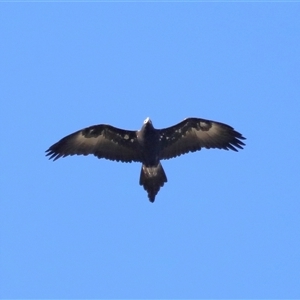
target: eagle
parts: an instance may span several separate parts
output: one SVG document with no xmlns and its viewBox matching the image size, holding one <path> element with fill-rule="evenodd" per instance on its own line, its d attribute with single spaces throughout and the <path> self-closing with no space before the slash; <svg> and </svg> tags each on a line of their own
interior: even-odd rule
<svg viewBox="0 0 300 300">
<path fill-rule="evenodd" d="M 139 183 L 147 191 L 149 200 L 153 203 L 157 194 L 167 181 L 167 177 L 160 161 L 166 159 L 170 159 L 190 152 L 194 152 L 205 148 L 209 149 L 214 148 L 237 151 L 243 149 L 245 137 L 230 126 L 226 124 L 214 121 L 198 118 L 187 118 L 175 125 L 164 129 L 155 129 L 152 122 L 148 116 L 144 121 L 141 129 L 136 131 L 120 129 L 110 125 L 102 124 L 88 127 L 75 132 L 63 138 L 51 146 L 46 151 L 46 155 L 54 161 L 61 157 L 65 157 L 71 155 L 87 155 L 92 154 L 99 158 L 103 158 L 115 161 L 128 163 L 133 162 L 142 162 Z"/>
</svg>

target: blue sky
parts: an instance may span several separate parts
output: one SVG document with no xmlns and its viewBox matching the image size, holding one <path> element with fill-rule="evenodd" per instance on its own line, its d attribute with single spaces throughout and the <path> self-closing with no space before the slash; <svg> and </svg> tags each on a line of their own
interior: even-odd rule
<svg viewBox="0 0 300 300">
<path fill-rule="evenodd" d="M 283 298 L 300 298 L 300 221 L 299 186 L 300 38 L 300 3 L 235 3 L 231 2 L 213 3 L 136 3 L 28 3 L 0 3 L 1 121 L 1 207 L 0 214 L 1 238 L 0 297 L 5 298 Z M 98 124 L 110 124 L 120 128 L 137 130 L 148 115 L 157 129 L 176 124 L 187 117 L 200 117 L 230 124 L 247 138 L 245 149 L 239 152 L 216 150 L 205 150 L 162 162 L 169 181 L 160 191 L 153 205 L 148 201 L 146 192 L 138 185 L 141 164 L 123 164 L 84 156 L 69 157 L 53 162 L 45 158 L 44 150 L 64 136 L 87 126 Z"/>
</svg>

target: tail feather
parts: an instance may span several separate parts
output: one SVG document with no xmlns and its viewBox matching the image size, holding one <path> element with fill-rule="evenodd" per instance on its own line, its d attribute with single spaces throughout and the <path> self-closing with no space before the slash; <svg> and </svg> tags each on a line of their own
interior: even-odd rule
<svg viewBox="0 0 300 300">
<path fill-rule="evenodd" d="M 164 184 L 166 181 L 167 183 L 167 178 L 163 168 L 162 167 L 161 163 L 158 163 L 158 165 L 154 167 L 147 167 L 143 164 L 142 167 L 140 177 L 140 183 L 148 193 L 149 200 L 154 203 L 155 197 L 160 189 Z"/>
</svg>

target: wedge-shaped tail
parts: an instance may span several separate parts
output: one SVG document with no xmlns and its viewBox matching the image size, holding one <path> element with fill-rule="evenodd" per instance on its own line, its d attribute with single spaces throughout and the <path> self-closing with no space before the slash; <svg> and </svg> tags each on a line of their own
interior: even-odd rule
<svg viewBox="0 0 300 300">
<path fill-rule="evenodd" d="M 158 163 L 158 165 L 154 167 L 147 167 L 143 164 L 142 167 L 140 177 L 140 183 L 148 193 L 149 200 L 154 203 L 155 197 L 160 189 L 164 184 L 166 181 L 167 183 L 167 178 L 163 168 L 162 167 L 161 163 Z"/>
</svg>

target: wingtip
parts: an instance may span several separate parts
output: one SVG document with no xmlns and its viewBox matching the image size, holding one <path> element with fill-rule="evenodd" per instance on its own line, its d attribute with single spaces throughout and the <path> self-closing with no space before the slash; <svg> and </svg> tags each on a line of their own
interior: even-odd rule
<svg viewBox="0 0 300 300">
<path fill-rule="evenodd" d="M 58 159 L 61 155 L 58 155 L 60 154 L 54 152 L 50 147 L 49 149 L 44 152 L 46 153 L 45 156 L 48 157 L 49 160 L 53 160 L 54 161 Z"/>
</svg>

